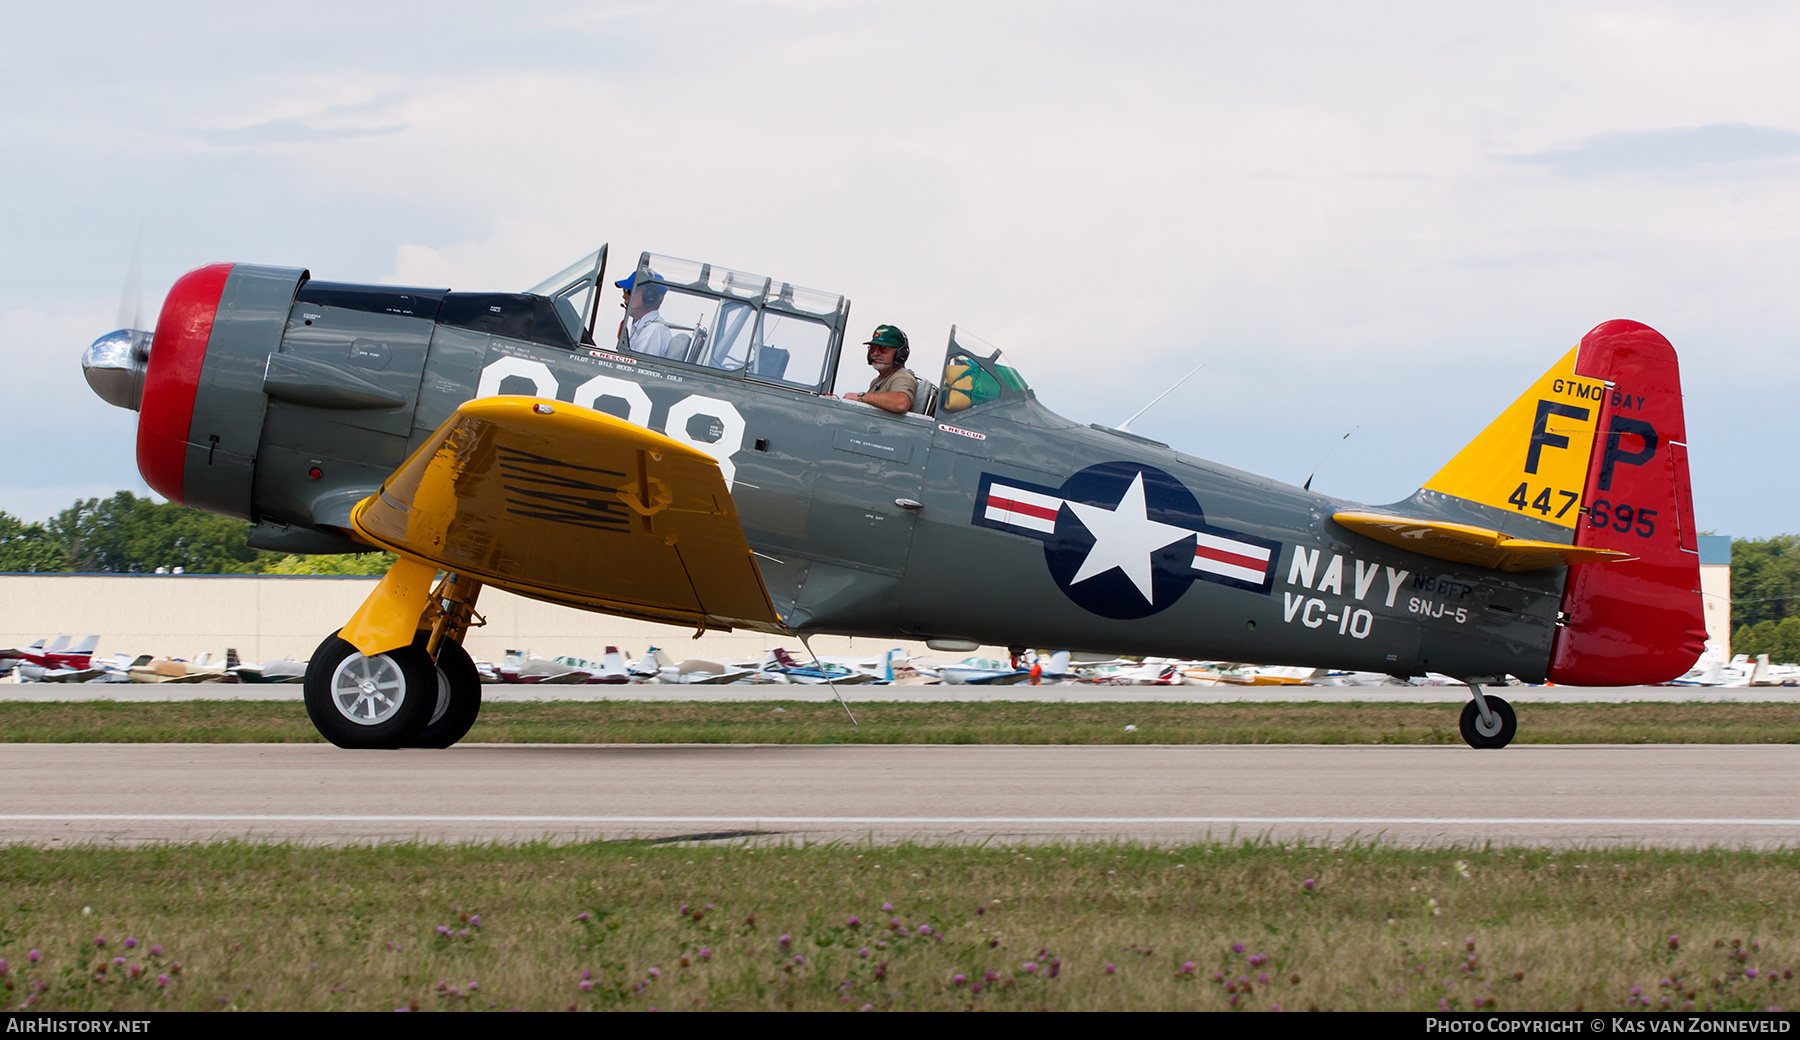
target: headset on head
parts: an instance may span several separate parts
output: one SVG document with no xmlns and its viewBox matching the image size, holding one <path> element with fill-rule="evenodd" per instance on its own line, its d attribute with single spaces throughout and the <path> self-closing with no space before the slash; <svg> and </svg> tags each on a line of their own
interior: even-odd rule
<svg viewBox="0 0 1800 1040">
<path fill-rule="evenodd" d="M 899 336 L 901 342 L 896 350 L 894 362 L 896 366 L 904 366 L 910 355 L 910 346 L 909 339 L 903 331 L 893 326 L 884 326 Z"/>
</svg>

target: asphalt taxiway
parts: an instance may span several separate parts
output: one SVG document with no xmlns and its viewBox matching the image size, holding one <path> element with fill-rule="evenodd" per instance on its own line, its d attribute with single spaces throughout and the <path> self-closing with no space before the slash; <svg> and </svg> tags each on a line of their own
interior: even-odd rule
<svg viewBox="0 0 1800 1040">
<path fill-rule="evenodd" d="M 29 843 L 202 841 L 236 838 L 313 842 L 647 839 L 656 840 L 1016 841 L 1124 839 L 1160 843 L 1263 836 L 1277 840 L 1373 840 L 1412 845 L 1471 844 L 1721 846 L 1762 848 L 1800 845 L 1800 745 L 1525 745 L 1497 751 L 1414 746 L 1067 746 L 463 745 L 444 751 L 351 752 L 314 744 L 0 744 L 0 841 Z"/>
</svg>

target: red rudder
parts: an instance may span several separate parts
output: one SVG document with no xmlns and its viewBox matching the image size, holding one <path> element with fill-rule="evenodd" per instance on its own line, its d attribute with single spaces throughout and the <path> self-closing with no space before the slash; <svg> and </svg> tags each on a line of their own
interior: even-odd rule
<svg viewBox="0 0 1800 1040">
<path fill-rule="evenodd" d="M 1704 648 L 1704 626 L 1678 364 L 1673 347 L 1657 331 L 1634 321 L 1614 320 L 1598 326 L 1581 340 L 1576 374 L 1609 383 L 1589 464 L 1575 545 L 1627 551 L 1634 560 L 1572 565 L 1561 605 L 1566 621 L 1558 630 L 1547 677 L 1566 685 L 1631 685 L 1667 682 L 1688 670 Z"/>
</svg>

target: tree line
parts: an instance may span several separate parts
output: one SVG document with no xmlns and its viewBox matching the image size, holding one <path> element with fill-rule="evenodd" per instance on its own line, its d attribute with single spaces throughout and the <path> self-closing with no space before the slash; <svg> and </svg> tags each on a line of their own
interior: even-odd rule
<svg viewBox="0 0 1800 1040">
<path fill-rule="evenodd" d="M 305 556 L 254 549 L 248 545 L 249 523 L 121 491 L 109 498 L 79 500 L 46 523 L 28 523 L 0 510 L 0 572 L 154 573 L 161 568 L 195 574 L 308 574 L 381 575 L 393 563 L 389 553 Z"/>
<path fill-rule="evenodd" d="M 1733 652 L 1753 656 L 1766 652 L 1774 663 L 1800 662 L 1800 535 L 1781 535 L 1765 539 L 1734 539 L 1731 561 Z"/>
</svg>

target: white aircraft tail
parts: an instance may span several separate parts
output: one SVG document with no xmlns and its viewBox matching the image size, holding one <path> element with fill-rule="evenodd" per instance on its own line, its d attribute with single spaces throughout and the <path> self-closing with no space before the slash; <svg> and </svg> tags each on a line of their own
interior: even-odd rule
<svg viewBox="0 0 1800 1040">
<path fill-rule="evenodd" d="M 70 648 L 67 652 L 74 654 L 92 654 L 98 644 L 99 635 L 91 634 L 84 637 L 80 643 Z"/>
</svg>

